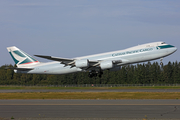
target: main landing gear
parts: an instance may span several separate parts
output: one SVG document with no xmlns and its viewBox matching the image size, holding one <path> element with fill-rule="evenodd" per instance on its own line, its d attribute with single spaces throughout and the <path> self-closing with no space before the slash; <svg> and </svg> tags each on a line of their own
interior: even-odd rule
<svg viewBox="0 0 180 120">
<path fill-rule="evenodd" d="M 94 70 L 93 69 L 90 73 L 89 71 L 89 76 L 90 78 L 95 77 L 99 76 L 97 77 L 101 78 L 102 77 L 103 71 L 99 70 L 101 71 L 98 72 Z"/>
</svg>

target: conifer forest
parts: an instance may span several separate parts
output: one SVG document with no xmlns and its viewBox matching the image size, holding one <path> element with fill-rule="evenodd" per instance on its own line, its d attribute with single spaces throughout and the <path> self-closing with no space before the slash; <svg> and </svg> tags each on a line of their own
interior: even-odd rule
<svg viewBox="0 0 180 120">
<path fill-rule="evenodd" d="M 158 62 L 149 62 L 145 63 L 133 65 L 130 65 L 122 66 L 120 71 L 111 71 L 105 70 L 101 78 L 97 77 L 89 78 L 88 76 L 88 72 L 75 73 L 71 74 L 59 75 L 48 75 L 42 74 L 44 75 L 36 74 L 18 74 L 13 72 L 15 71 L 8 69 L 4 69 L 7 67 L 13 67 L 13 65 L 4 65 L 0 67 L 0 85 L 55 85 L 76 84 L 179 84 L 180 82 L 180 62 L 169 62 L 168 64 L 164 65 L 161 66 Z"/>
</svg>

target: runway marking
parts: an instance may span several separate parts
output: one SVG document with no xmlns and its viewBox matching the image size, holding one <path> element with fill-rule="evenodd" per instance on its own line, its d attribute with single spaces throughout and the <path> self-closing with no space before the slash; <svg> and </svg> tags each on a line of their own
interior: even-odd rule
<svg viewBox="0 0 180 120">
<path fill-rule="evenodd" d="M 28 106 L 32 105 L 47 106 L 51 106 L 49 105 L 56 106 L 54 105 L 65 106 L 92 106 L 90 105 L 94 106 L 98 106 L 96 105 L 103 106 L 117 106 L 115 105 L 122 106 L 137 106 L 135 105 L 142 106 L 174 106 L 174 105 L 176 106 L 180 106 L 180 104 L 0 104 L 0 106 L 10 105 L 17 106 L 15 105 L 20 105 L 24 106 L 25 105 L 30 105 Z"/>
</svg>

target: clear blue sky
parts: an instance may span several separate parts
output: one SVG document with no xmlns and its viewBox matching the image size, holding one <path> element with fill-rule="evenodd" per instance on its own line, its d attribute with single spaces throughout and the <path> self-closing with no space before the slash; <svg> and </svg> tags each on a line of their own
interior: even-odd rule
<svg viewBox="0 0 180 120">
<path fill-rule="evenodd" d="M 180 0 L 0 0 L 0 41 L 1 39 L 0 48 L 0 65 L 9 64 L 15 64 L 7 51 L 6 47 L 12 46 L 16 46 L 31 55 L 37 54 L 46 55 L 53 55 L 53 56 L 70 58 L 93 54 L 123 49 L 140 44 L 159 41 L 163 41 L 167 43 L 175 46 L 180 49 Z M 176 61 L 180 62 L 179 51 L 164 59 L 164 65 L 169 61 Z M 48 60 L 41 59 L 34 57 L 38 60 L 44 62 Z"/>
</svg>

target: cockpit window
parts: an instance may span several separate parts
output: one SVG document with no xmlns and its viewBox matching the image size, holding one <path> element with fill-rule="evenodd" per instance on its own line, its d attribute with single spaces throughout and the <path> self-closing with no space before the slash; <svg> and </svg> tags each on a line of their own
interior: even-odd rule
<svg viewBox="0 0 180 120">
<path fill-rule="evenodd" d="M 164 42 L 160 44 L 165 44 L 165 42 Z"/>
</svg>

